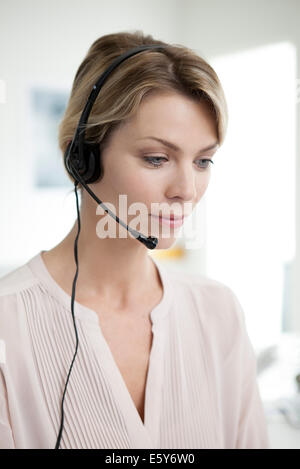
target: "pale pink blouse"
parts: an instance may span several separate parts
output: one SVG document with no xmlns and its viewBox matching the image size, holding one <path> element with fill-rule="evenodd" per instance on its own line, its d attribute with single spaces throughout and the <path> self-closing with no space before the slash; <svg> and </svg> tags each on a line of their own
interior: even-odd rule
<svg viewBox="0 0 300 469">
<path fill-rule="evenodd" d="M 256 357 L 246 329 L 244 314 L 238 299 L 230 288 L 222 283 L 204 276 L 172 272 L 155 262 L 162 280 L 164 292 L 162 300 L 151 312 L 153 338 L 146 385 L 144 424 L 141 419 L 101 330 L 96 312 L 76 302 L 74 307 L 79 340 L 79 347 L 70 378 L 64 402 L 64 427 L 60 448 L 147 449 L 269 448 L 267 426 L 256 377 Z M 75 349 L 75 335 L 71 311 L 71 298 L 54 280 L 47 269 L 40 252 L 27 262 L 0 279 L 0 448 L 33 449 L 54 449 L 60 425 L 62 393 Z"/>
</svg>

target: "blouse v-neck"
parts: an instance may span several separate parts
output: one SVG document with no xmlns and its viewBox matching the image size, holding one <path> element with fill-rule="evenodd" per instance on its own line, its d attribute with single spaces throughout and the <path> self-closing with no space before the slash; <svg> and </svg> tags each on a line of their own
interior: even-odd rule
<svg viewBox="0 0 300 469">
<path fill-rule="evenodd" d="M 97 313 L 93 310 L 81 304 L 74 300 L 74 308 L 75 318 L 79 320 L 88 337 L 94 351 L 96 359 L 101 367 L 111 388 L 116 401 L 120 405 L 132 440 L 136 448 L 155 448 L 159 438 L 159 419 L 162 390 L 164 354 L 166 331 L 166 318 L 171 306 L 172 292 L 172 286 L 163 267 L 159 266 L 153 259 L 159 273 L 163 288 L 163 295 L 160 302 L 154 307 L 150 313 L 152 325 L 153 338 L 149 358 L 145 391 L 144 414 L 144 423 L 142 420 L 132 398 L 101 329 Z M 66 306 L 65 312 L 71 314 L 71 297 L 59 285 L 50 274 L 43 260 L 41 251 L 28 262 L 29 266 L 33 272 L 41 281 L 51 295 Z"/>
</svg>

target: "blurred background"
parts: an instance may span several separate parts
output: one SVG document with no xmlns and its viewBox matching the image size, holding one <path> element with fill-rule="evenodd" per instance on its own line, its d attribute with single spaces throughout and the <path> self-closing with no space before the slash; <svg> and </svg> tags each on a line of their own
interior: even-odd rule
<svg viewBox="0 0 300 469">
<path fill-rule="evenodd" d="M 210 184 L 199 208 L 200 243 L 189 245 L 184 234 L 169 250 L 150 253 L 169 269 L 204 275 L 223 282 L 233 289 L 244 309 L 248 332 L 256 353 L 258 381 L 266 415 L 272 448 L 300 448 L 300 130 L 300 2 L 296 0 L 133 0 L 84 0 L 11 0 L 0 4 L 0 214 L 1 221 L 0 248 L 0 277 L 24 263 L 40 251 L 51 249 L 67 234 L 77 217 L 73 186 L 65 175 L 57 141 L 57 129 L 66 105 L 75 73 L 92 42 L 102 35 L 114 32 L 141 30 L 157 39 L 188 46 L 208 61 L 215 69 L 223 85 L 229 108 L 229 126 L 225 143 L 215 156 Z"/>
</svg>

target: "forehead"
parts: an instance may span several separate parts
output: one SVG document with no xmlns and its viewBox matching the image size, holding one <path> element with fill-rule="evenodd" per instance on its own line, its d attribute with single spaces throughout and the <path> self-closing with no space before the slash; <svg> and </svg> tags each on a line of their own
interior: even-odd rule
<svg viewBox="0 0 300 469">
<path fill-rule="evenodd" d="M 198 101 L 194 99 L 175 92 L 153 92 L 144 97 L 135 115 L 125 122 L 123 127 L 124 131 L 130 133 L 132 138 L 140 138 L 147 135 L 154 135 L 177 140 L 181 138 L 185 139 L 188 138 L 197 140 L 199 145 L 199 140 L 212 140 L 217 138 L 217 132 L 215 118 L 209 105 L 204 101 Z"/>
</svg>

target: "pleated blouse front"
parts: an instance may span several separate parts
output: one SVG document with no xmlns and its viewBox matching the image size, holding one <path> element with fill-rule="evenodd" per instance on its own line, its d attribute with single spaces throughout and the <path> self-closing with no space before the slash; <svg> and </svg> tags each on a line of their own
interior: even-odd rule
<svg viewBox="0 0 300 469">
<path fill-rule="evenodd" d="M 64 401 L 64 427 L 60 447 L 65 449 L 196 448 L 268 448 L 268 438 L 265 418 L 256 380 L 256 358 L 245 327 L 244 314 L 236 297 L 228 287 L 217 281 L 203 277 L 170 272 L 156 263 L 163 286 L 163 299 L 150 313 L 153 336 L 146 383 L 144 421 L 142 421 L 102 332 L 96 312 L 76 302 L 74 306 L 79 342 L 78 352 L 73 366 Z M 75 349 L 75 334 L 71 312 L 71 298 L 54 280 L 48 271 L 40 252 L 25 264 L 0 279 L 0 448 L 54 448 L 60 426 L 62 394 Z"/>
</svg>

